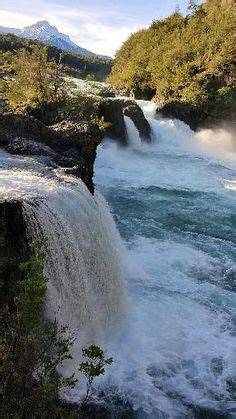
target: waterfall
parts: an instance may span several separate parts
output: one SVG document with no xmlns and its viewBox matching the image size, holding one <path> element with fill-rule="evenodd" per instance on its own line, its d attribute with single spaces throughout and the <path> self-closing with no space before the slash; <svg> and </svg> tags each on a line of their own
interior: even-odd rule
<svg viewBox="0 0 236 419">
<path fill-rule="evenodd" d="M 131 118 L 125 115 L 124 118 L 126 128 L 127 132 L 129 145 L 133 148 L 139 147 L 141 145 L 141 141 L 140 137 L 139 132 Z"/>
<path fill-rule="evenodd" d="M 79 358 L 81 347 L 91 343 L 103 345 L 108 333 L 115 328 L 123 314 L 123 291 L 121 251 L 120 238 L 109 210 L 104 198 L 98 192 L 93 197 L 80 179 L 46 171 L 43 176 L 38 172 L 39 164 L 28 161 L 32 170 L 6 169 L 0 171 L 0 199 L 21 199 L 23 207 L 29 236 L 32 240 L 42 236 L 46 239 L 47 257 L 45 273 L 48 278 L 48 283 L 45 312 L 47 317 L 53 321 L 56 317 L 60 325 L 67 325 L 76 338 L 74 355 Z M 22 159 L 14 159 L 9 156 L 9 163 L 21 168 Z"/>
<path fill-rule="evenodd" d="M 156 103 L 152 101 L 142 100 L 136 100 L 137 103 L 142 109 L 146 118 L 149 119 L 154 119 L 157 111 L 157 105 Z"/>
</svg>

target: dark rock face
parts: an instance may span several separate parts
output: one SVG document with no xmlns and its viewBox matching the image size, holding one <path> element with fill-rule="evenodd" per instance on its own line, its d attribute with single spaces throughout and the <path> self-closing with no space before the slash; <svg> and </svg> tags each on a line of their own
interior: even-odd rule
<svg viewBox="0 0 236 419">
<path fill-rule="evenodd" d="M 26 116 L 7 113 L 0 115 L 0 145 L 5 146 L 8 144 L 11 139 L 17 136 L 30 139 L 34 139 L 34 141 L 40 141 L 44 143 L 47 143 L 55 137 L 50 129 L 41 122 L 30 116 L 26 115 Z"/>
<path fill-rule="evenodd" d="M 46 125 L 50 125 L 54 123 L 59 119 L 60 115 L 58 108 L 58 104 L 56 103 L 46 103 L 48 104 L 44 104 L 37 108 L 31 109 L 28 110 L 28 113 L 32 116 Z"/>
<path fill-rule="evenodd" d="M 130 104 L 124 103 L 124 115 L 125 115 L 131 118 L 139 132 L 142 141 L 145 142 L 150 142 L 151 130 L 150 126 L 144 115 L 144 114 L 141 108 L 134 101 Z"/>
<path fill-rule="evenodd" d="M 93 174 L 94 176 L 94 164 L 96 157 L 96 153 L 97 147 L 103 139 L 103 133 L 101 132 L 96 124 L 82 123 L 76 123 L 69 121 L 64 121 L 53 126 L 53 130 L 57 133 L 57 137 L 52 142 L 52 148 L 57 152 L 56 163 L 60 166 L 66 167 L 65 172 L 81 178 L 91 192 L 94 193 Z"/>
<path fill-rule="evenodd" d="M 137 99 L 148 100 L 152 100 L 155 95 L 156 92 L 155 89 L 148 88 L 144 89 L 141 90 L 140 88 L 136 87 L 132 92 L 134 98 Z"/>
<path fill-rule="evenodd" d="M 107 135 L 112 137 L 116 139 L 120 144 L 124 145 L 128 145 L 128 140 L 126 128 L 124 119 L 124 115 L 125 115 L 131 118 L 139 132 L 142 141 L 146 142 L 150 142 L 150 137 L 151 131 L 150 126 L 144 115 L 142 110 L 135 101 L 127 99 L 120 99 L 110 99 L 103 101 L 100 105 L 100 116 L 102 116 L 106 122 L 110 123 L 110 126 L 107 130 Z"/>
<path fill-rule="evenodd" d="M 163 117 L 179 119 L 189 125 L 192 130 L 196 130 L 201 123 L 205 120 L 206 116 L 193 106 L 191 104 L 178 102 L 171 102 L 162 106 L 158 111 Z"/>
<path fill-rule="evenodd" d="M 41 143 L 38 143 L 33 140 L 28 139 L 20 137 L 13 137 L 9 142 L 5 148 L 9 153 L 13 154 L 29 156 L 31 155 L 46 156 L 53 158 L 56 156 L 56 153 L 47 146 Z"/>
<path fill-rule="evenodd" d="M 25 224 L 22 205 L 20 201 L 13 201 L 7 202 L 0 202 L 0 294 L 1 304 L 9 304 L 10 307 L 13 303 L 14 297 L 16 293 L 17 282 L 20 277 L 19 263 L 27 259 L 29 255 L 29 244 L 26 235 L 26 226 Z"/>
<path fill-rule="evenodd" d="M 123 107 L 123 101 L 119 99 L 109 99 L 104 101 L 100 105 L 100 116 L 104 118 L 105 122 L 108 122 L 110 125 L 106 132 L 108 136 L 115 138 L 120 144 L 124 145 L 128 145 L 128 140 L 127 133 L 124 120 Z"/>
</svg>

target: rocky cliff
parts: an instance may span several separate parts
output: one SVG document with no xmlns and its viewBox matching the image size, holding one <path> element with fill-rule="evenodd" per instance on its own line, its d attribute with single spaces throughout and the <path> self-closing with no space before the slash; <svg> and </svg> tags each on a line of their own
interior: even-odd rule
<svg viewBox="0 0 236 419">
<path fill-rule="evenodd" d="M 14 201 L 8 202 L 4 201 L 0 202 L 0 297 L 0 304 L 5 304 L 12 305 L 14 297 L 16 294 L 17 281 L 20 277 L 19 264 L 26 259 L 29 254 L 29 247 L 26 235 L 26 227 L 23 214 L 23 208 L 20 201 Z"/>
</svg>

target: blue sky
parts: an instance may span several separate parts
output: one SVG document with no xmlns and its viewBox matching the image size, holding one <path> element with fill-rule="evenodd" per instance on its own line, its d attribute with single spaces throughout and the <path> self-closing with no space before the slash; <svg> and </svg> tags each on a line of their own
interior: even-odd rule
<svg viewBox="0 0 236 419">
<path fill-rule="evenodd" d="M 111 1 L 99 0 L 9 0 L 0 0 L 0 26 L 6 26 L 20 28 L 34 23 L 39 20 L 47 20 L 61 31 L 69 35 L 71 39 L 79 45 L 97 53 L 109 55 L 113 55 L 130 33 L 149 25 L 153 19 L 164 17 L 168 15 L 175 9 L 178 4 L 183 12 L 186 11 L 188 0 L 115 0 Z"/>
</svg>

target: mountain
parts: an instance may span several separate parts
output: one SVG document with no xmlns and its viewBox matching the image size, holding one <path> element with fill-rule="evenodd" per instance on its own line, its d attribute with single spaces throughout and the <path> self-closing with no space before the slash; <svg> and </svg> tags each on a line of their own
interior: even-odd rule
<svg viewBox="0 0 236 419">
<path fill-rule="evenodd" d="M 89 56 L 98 56 L 101 58 L 110 59 L 111 57 L 99 55 L 79 46 L 72 42 L 68 35 L 59 32 L 55 26 L 51 26 L 48 21 L 44 20 L 45 21 L 39 21 L 32 25 L 26 27 L 22 29 L 18 29 L 0 26 L 0 33 L 9 33 L 30 39 L 35 39 L 47 44 L 54 46 L 58 48 L 78 54 Z"/>
</svg>

